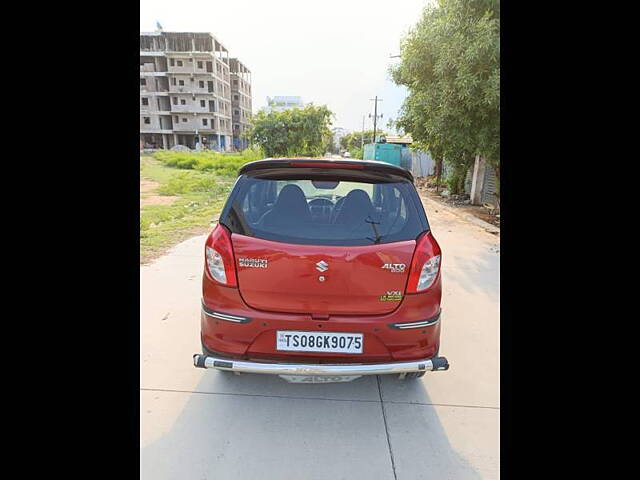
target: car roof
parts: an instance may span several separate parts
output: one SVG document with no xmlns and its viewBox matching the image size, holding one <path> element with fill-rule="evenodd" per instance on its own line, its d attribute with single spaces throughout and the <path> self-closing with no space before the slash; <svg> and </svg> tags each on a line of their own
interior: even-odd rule
<svg viewBox="0 0 640 480">
<path fill-rule="evenodd" d="M 239 175 L 245 174 L 249 172 L 274 168 L 306 166 L 316 168 L 346 168 L 361 169 L 402 176 L 413 182 L 413 176 L 410 171 L 395 165 L 383 162 L 370 160 L 348 159 L 339 159 L 323 157 L 289 157 L 287 158 L 269 158 L 250 162 L 243 165 L 239 171 Z"/>
</svg>

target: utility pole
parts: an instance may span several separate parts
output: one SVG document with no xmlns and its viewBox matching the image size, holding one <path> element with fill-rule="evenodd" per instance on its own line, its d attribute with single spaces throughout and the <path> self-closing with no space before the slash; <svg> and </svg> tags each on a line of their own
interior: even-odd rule
<svg viewBox="0 0 640 480">
<path fill-rule="evenodd" d="M 378 99 L 377 95 L 374 99 L 370 99 L 370 101 L 374 101 L 375 102 L 374 109 L 374 113 L 373 117 L 374 121 L 373 138 L 373 143 L 375 143 L 377 124 L 377 119 L 383 117 L 383 114 L 380 114 L 380 116 L 377 115 L 377 103 L 382 101 L 382 99 Z M 371 118 L 371 114 L 369 114 L 370 119 Z"/>
<path fill-rule="evenodd" d="M 364 135 L 365 121 L 365 117 L 363 114 L 363 119 L 361 135 L 361 148 L 363 151 L 364 147 Z"/>
</svg>

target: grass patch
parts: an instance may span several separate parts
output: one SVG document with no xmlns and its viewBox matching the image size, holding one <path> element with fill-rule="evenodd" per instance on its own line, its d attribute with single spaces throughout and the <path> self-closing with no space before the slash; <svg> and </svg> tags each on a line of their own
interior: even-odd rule
<svg viewBox="0 0 640 480">
<path fill-rule="evenodd" d="M 237 158 L 232 158 L 226 168 L 210 169 L 188 169 L 169 166 L 163 161 L 150 157 L 140 157 L 140 177 L 160 183 L 153 194 L 178 196 L 177 200 L 170 205 L 145 205 L 140 208 L 140 262 L 145 263 L 162 254 L 172 246 L 194 235 L 204 233 L 212 228 L 212 220 L 216 220 L 233 185 L 236 174 L 228 175 L 228 171 L 236 171 Z M 184 152 L 159 152 L 163 153 L 172 153 L 184 155 Z M 200 157 L 201 153 L 185 154 Z M 214 159 L 219 162 L 223 159 Z"/>
<path fill-rule="evenodd" d="M 221 177 L 235 177 L 241 166 L 248 162 L 264 158 L 262 152 L 258 149 L 247 149 L 241 153 L 223 154 L 213 151 L 190 152 L 170 151 L 162 151 L 154 153 L 153 157 L 161 162 L 164 166 L 186 170 L 195 170 L 203 172 L 209 172 Z"/>
</svg>

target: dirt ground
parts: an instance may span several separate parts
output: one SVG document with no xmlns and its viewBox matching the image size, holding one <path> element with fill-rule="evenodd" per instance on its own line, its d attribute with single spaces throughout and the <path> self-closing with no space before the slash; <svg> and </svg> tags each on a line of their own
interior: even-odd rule
<svg viewBox="0 0 640 480">
<path fill-rule="evenodd" d="M 160 183 L 145 179 L 140 179 L 140 207 L 151 205 L 170 205 L 174 203 L 178 197 L 176 196 L 163 196 L 154 194 Z"/>
<path fill-rule="evenodd" d="M 141 194 L 150 192 L 155 191 L 155 190 L 160 184 L 157 182 L 145 179 L 140 179 L 140 192 Z"/>
<path fill-rule="evenodd" d="M 480 219 L 495 226 L 500 227 L 500 219 L 499 215 L 492 214 L 488 209 L 482 206 L 469 205 L 443 197 L 438 193 L 436 193 L 435 188 L 430 188 L 426 186 L 426 181 L 420 181 L 420 178 L 416 183 L 416 187 L 421 194 L 435 201 L 462 212 L 471 214 Z M 446 188 L 441 186 L 440 191 Z"/>
</svg>

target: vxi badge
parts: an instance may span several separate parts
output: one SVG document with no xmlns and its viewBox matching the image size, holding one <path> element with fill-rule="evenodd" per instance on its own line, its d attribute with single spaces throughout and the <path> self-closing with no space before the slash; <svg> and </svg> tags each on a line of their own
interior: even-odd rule
<svg viewBox="0 0 640 480">
<path fill-rule="evenodd" d="M 385 295 L 380 296 L 380 301 L 401 301 L 402 299 L 402 291 L 387 291 Z"/>
<path fill-rule="evenodd" d="M 385 263 L 382 267 L 382 269 L 387 269 L 391 271 L 389 272 L 396 273 L 402 273 L 405 271 L 406 265 L 403 263 L 396 264 L 394 263 Z"/>
</svg>

